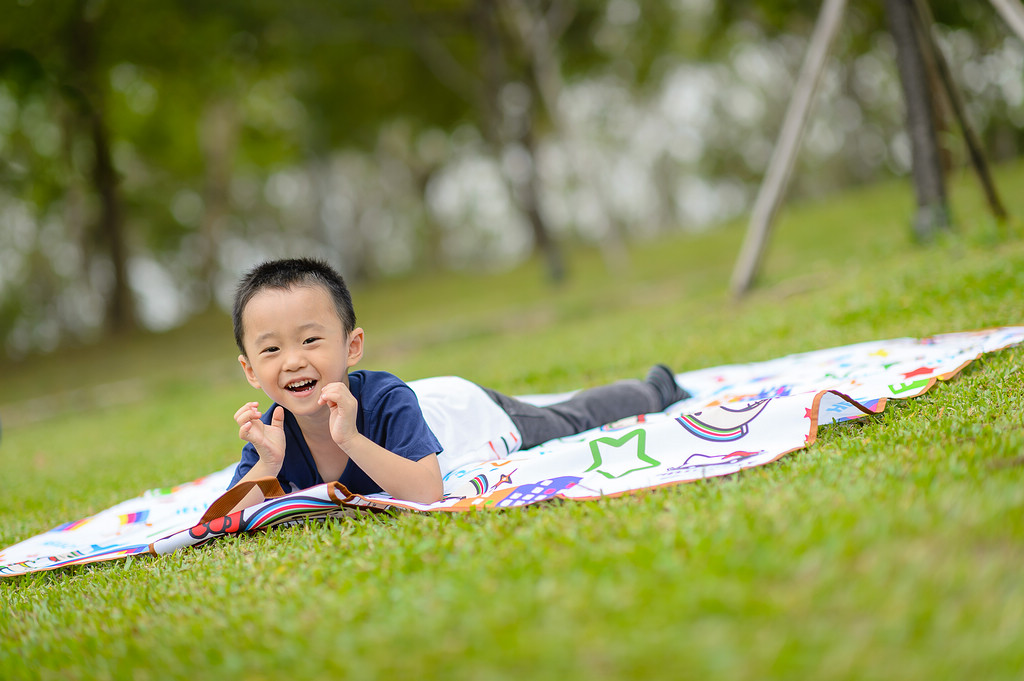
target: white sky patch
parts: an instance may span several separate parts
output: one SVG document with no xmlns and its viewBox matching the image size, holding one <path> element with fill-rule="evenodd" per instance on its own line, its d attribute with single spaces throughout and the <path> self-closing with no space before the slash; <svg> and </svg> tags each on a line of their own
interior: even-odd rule
<svg viewBox="0 0 1024 681">
<path fill-rule="evenodd" d="M 179 291 L 177 283 L 166 269 L 153 259 L 144 257 L 131 258 L 128 264 L 129 283 L 135 296 L 140 321 L 150 330 L 159 331 L 170 329 L 184 321 L 189 311 L 185 300 Z"/>
</svg>

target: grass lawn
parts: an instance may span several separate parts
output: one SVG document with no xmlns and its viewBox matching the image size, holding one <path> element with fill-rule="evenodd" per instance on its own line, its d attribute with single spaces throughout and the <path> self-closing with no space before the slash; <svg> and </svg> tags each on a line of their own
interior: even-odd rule
<svg viewBox="0 0 1024 681">
<path fill-rule="evenodd" d="M 552 503 L 494 513 L 369 515 L 220 541 L 203 549 L 0 580 L 0 679 L 485 679 L 764 678 L 1019 679 L 1024 661 L 1024 348 L 985 357 L 921 398 L 891 404 L 882 415 L 822 429 L 816 444 L 768 466 L 727 477 L 594 502 Z M 681 371 L 869 340 L 1024 324 L 1024 230 L 1019 219 L 999 227 L 988 217 L 971 176 L 957 178 L 952 199 L 960 231 L 937 245 L 921 249 L 910 242 L 911 190 L 905 182 L 873 187 L 786 209 L 776 229 L 759 291 L 740 303 L 730 301 L 725 286 L 744 231 L 740 224 L 698 235 L 673 235 L 631 247 L 629 269 L 610 274 L 594 253 L 574 253 L 571 282 L 549 291 L 535 262 L 500 274 L 424 275 L 355 291 L 358 317 L 368 334 L 363 368 L 388 369 L 407 379 L 454 373 L 511 393 L 556 392 L 642 374 L 657 360 Z M 236 461 L 240 446 L 231 414 L 241 403 L 259 397 L 241 378 L 227 317 L 211 314 L 169 334 L 135 336 L 18 362 L 1 362 L 0 545 L 5 546 L 156 487 L 193 479 Z M 996 177 L 1012 214 L 1024 216 L 1024 165 L 1001 167 Z"/>
</svg>

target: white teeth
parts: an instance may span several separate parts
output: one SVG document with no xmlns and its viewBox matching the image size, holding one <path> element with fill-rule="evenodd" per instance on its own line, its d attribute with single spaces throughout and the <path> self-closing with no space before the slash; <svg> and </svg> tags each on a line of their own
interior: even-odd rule
<svg viewBox="0 0 1024 681">
<path fill-rule="evenodd" d="M 312 379 L 304 379 L 306 380 L 297 381 L 289 384 L 285 387 L 290 390 L 300 390 L 313 385 L 316 382 Z"/>
</svg>

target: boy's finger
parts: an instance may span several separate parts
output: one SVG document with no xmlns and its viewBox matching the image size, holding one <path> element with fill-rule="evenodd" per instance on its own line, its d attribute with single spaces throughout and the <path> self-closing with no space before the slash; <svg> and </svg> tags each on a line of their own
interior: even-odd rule
<svg viewBox="0 0 1024 681">
<path fill-rule="evenodd" d="M 277 406 L 274 411 L 272 415 L 271 425 L 274 427 L 282 427 L 284 420 L 284 412 L 282 406 Z"/>
<path fill-rule="evenodd" d="M 234 417 L 236 421 L 240 423 L 244 420 L 248 420 L 254 418 L 259 418 L 260 414 L 258 410 L 258 402 L 251 402 L 244 405 L 236 411 Z"/>
</svg>

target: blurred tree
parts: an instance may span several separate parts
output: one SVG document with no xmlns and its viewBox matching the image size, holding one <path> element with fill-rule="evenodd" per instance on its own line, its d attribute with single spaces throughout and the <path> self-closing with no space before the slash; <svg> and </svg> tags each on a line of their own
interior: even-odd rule
<svg viewBox="0 0 1024 681">
<path fill-rule="evenodd" d="M 131 330 L 137 324 L 128 281 L 127 252 L 124 231 L 124 220 L 119 179 L 113 165 L 106 99 L 108 99 L 106 75 L 97 44 L 97 26 L 102 20 L 102 5 L 76 0 L 66 21 L 61 42 L 67 46 L 64 54 L 59 55 L 56 70 L 61 86 L 76 106 L 92 145 L 92 184 L 101 204 L 94 236 L 105 247 L 113 274 L 113 283 L 109 292 L 106 320 L 109 330 L 116 332 Z"/>
<path fill-rule="evenodd" d="M 847 71 L 843 96 L 851 99 L 863 113 L 872 108 L 860 95 L 853 74 L 862 58 L 879 52 L 879 45 L 884 46 L 898 68 L 907 115 L 905 120 L 912 168 L 920 209 L 914 223 L 915 234 L 926 239 L 931 232 L 950 224 L 942 174 L 956 156 L 950 146 L 954 140 L 948 129 L 950 125 L 937 92 L 942 86 L 922 63 L 917 36 L 923 29 L 913 24 L 915 0 L 888 0 L 884 3 L 855 3 L 848 12 L 837 53 L 838 68 Z M 816 0 L 737 0 L 729 2 L 716 2 L 701 51 L 711 58 L 719 58 L 734 48 L 737 43 L 749 39 L 749 28 L 755 26 L 767 36 L 808 31 L 822 4 Z M 953 37 L 969 35 L 974 49 L 999 45 L 1008 33 L 1006 25 L 988 3 L 964 3 L 953 0 L 928 0 L 935 22 Z M 993 157 L 1002 158 L 1015 152 L 1024 138 L 1019 133 L 1003 134 L 1001 123 L 989 130 Z M 1018 141 L 1007 144 L 1009 136 L 1017 137 Z"/>
<path fill-rule="evenodd" d="M 921 241 L 931 241 L 939 231 L 948 230 L 951 226 L 944 172 L 940 158 L 935 116 L 937 96 L 933 91 L 934 84 L 929 77 L 918 37 L 919 30 L 931 30 L 930 26 L 923 29 L 918 28 L 919 21 L 913 0 L 886 0 L 885 5 L 890 29 L 896 48 L 896 59 L 900 74 L 907 114 L 907 126 L 911 143 L 912 162 L 911 166 L 918 208 L 913 224 L 914 235 Z"/>
<path fill-rule="evenodd" d="M 488 245 L 521 228 L 523 239 L 487 252 L 503 258 L 531 238 L 554 280 L 565 274 L 559 244 L 570 235 L 601 241 L 606 252 L 621 251 L 622 235 L 717 219 L 741 211 L 787 97 L 787 79 L 804 43 L 786 32 L 806 34 L 819 6 L 810 0 L 679 1 L 631 0 L 300 0 L 285 4 L 270 0 L 138 0 L 21 0 L 4 8 L 0 31 L 0 171 L 0 341 L 13 348 L 49 347 L 61 337 L 86 337 L 99 326 L 130 326 L 134 310 L 150 328 L 170 325 L 216 300 L 222 304 L 239 269 L 266 255 L 317 251 L 357 279 L 426 263 L 479 262 Z M 822 191 L 902 165 L 899 125 L 885 62 L 892 62 L 881 3 L 854 7 L 835 69 L 842 96 L 811 132 L 804 191 Z M 962 58 L 955 67 L 990 73 L 985 50 L 1003 36 L 987 4 L 934 0 L 935 12 Z M 986 138 L 1012 156 L 1022 143 L 1012 83 L 992 77 L 973 91 L 976 115 L 992 116 Z M 152 291 L 168 298 L 174 314 L 153 321 Z M 1010 64 L 1016 53 L 1006 48 L 996 56 Z M 491 210 L 476 213 L 464 206 L 486 204 Z"/>
<path fill-rule="evenodd" d="M 384 120 L 398 116 L 420 131 L 436 126 L 450 131 L 469 121 L 480 130 L 500 164 L 510 192 L 531 227 L 535 246 L 547 262 L 549 277 L 556 282 L 565 277 L 565 264 L 540 205 L 536 157 L 537 134 L 555 120 L 554 107 L 561 76 L 558 48 L 575 22 L 586 23 L 587 10 L 565 1 L 480 0 L 427 3 L 391 0 L 333 6 L 316 5 L 313 12 L 302 11 L 297 21 L 322 27 L 314 32 L 302 32 L 308 46 L 324 47 L 305 81 L 303 100 L 310 104 L 322 135 L 333 144 L 359 144 L 358 132 L 377 129 Z M 429 183 L 430 165 L 415 164 L 418 186 L 424 191 Z M 377 138 L 368 131 L 362 139 L 363 145 Z M 345 73 L 343 84 L 336 82 L 339 73 Z M 336 34 L 323 35 L 328 25 Z M 309 35 L 324 37 L 310 43 Z"/>
<path fill-rule="evenodd" d="M 530 228 L 535 248 L 547 264 L 548 276 L 555 282 L 565 277 L 565 263 L 543 206 L 537 154 L 542 138 L 570 134 L 561 123 L 560 99 L 565 78 L 598 72 L 612 64 L 631 63 L 630 78 L 641 85 L 679 37 L 673 30 L 674 11 L 657 2 L 640 2 L 646 21 L 635 21 L 635 41 L 621 40 L 609 51 L 597 38 L 609 7 L 605 0 L 451 0 L 432 2 L 386 0 L 337 4 L 308 3 L 292 9 L 289 23 L 302 36 L 299 51 L 308 57 L 299 95 L 309 109 L 317 147 L 358 145 L 368 149 L 383 122 L 399 119 L 407 122 L 413 138 L 425 130 L 440 129 L 451 132 L 468 123 L 479 130 L 498 163 L 509 192 Z M 439 161 L 412 163 L 420 190 L 426 189 Z"/>
<path fill-rule="evenodd" d="M 192 310 L 204 307 L 211 301 L 219 270 L 218 248 L 229 211 L 234 162 L 240 138 L 245 137 L 243 166 L 265 168 L 298 160 L 300 147 L 287 140 L 290 132 L 240 113 L 250 86 L 293 66 L 281 52 L 268 49 L 257 55 L 260 39 L 273 25 L 268 7 L 238 2 L 215 6 L 194 2 L 109 3 L 102 0 L 56 0 L 52 2 L 25 1 L 7 11 L 0 27 L 4 80 L 34 78 L 33 87 L 17 89 L 15 99 L 21 107 L 32 106 L 43 89 L 53 95 L 33 111 L 40 121 L 59 120 L 64 134 L 65 168 L 60 174 L 61 191 L 35 203 L 42 217 L 53 205 L 66 205 L 63 237 L 81 244 L 81 261 L 76 280 L 63 287 L 93 287 L 105 302 L 102 320 L 108 330 L 125 330 L 137 324 L 130 275 L 133 260 L 161 260 L 185 282 L 182 305 Z M 28 149 L 24 169 L 29 177 L 39 178 L 55 167 L 52 160 Z M 17 64 L 34 64 L 28 71 Z"/>
<path fill-rule="evenodd" d="M 738 27 L 746 23 L 758 26 L 769 35 L 791 32 L 806 32 L 819 12 L 821 0 L 717 0 L 714 5 L 702 49 L 707 54 L 718 54 L 730 44 Z M 928 0 L 937 23 L 952 27 L 968 29 L 987 41 L 995 36 L 1004 34 L 1004 27 L 988 2 L 962 2 L 958 0 Z M 860 35 L 855 44 L 859 51 L 869 46 L 876 35 L 887 30 L 884 3 L 858 3 L 855 20 Z"/>
<path fill-rule="evenodd" d="M 114 168 L 107 101 L 106 56 L 100 48 L 103 10 L 102 3 L 70 0 L 62 3 L 38 4 L 26 3 L 7 13 L 0 37 L 4 50 L 5 71 L 9 72 L 13 61 L 32 62 L 36 68 L 32 72 L 36 87 L 48 88 L 62 96 L 58 106 L 64 117 L 64 132 L 68 139 L 66 148 L 72 152 L 77 138 L 88 140 L 90 160 L 87 175 L 98 204 L 96 215 L 82 233 L 82 249 L 87 264 L 95 246 L 104 253 L 111 280 L 106 291 L 106 322 L 111 332 L 132 329 L 136 323 L 128 281 L 123 208 L 118 176 Z"/>
</svg>

